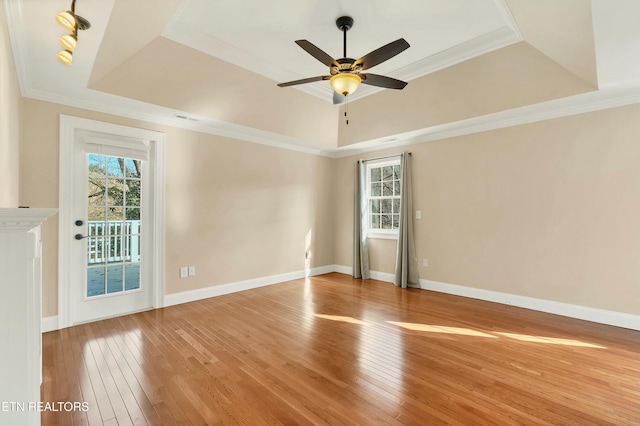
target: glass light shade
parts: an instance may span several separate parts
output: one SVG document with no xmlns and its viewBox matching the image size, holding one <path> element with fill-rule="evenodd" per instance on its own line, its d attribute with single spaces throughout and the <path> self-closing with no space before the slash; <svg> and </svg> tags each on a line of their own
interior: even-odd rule
<svg viewBox="0 0 640 426">
<path fill-rule="evenodd" d="M 76 25 L 76 20 L 74 15 L 73 12 L 69 11 L 64 11 L 66 12 L 61 12 L 56 15 L 56 21 L 61 25 L 71 31 L 73 31 Z"/>
<path fill-rule="evenodd" d="M 57 54 L 57 58 L 63 63 L 69 66 L 72 62 L 72 54 L 73 53 L 68 50 L 63 50 Z"/>
<path fill-rule="evenodd" d="M 77 37 L 73 34 L 70 34 L 60 37 L 59 41 L 62 46 L 67 50 L 71 52 L 75 50 L 77 43 Z"/>
<path fill-rule="evenodd" d="M 352 94 L 359 86 L 361 82 L 361 78 L 359 75 L 350 73 L 339 73 L 330 78 L 330 82 L 336 93 L 346 96 Z"/>
</svg>

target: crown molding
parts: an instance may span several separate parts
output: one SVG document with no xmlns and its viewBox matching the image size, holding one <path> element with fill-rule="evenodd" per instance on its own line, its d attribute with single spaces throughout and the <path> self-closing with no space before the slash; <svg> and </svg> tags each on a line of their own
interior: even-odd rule
<svg viewBox="0 0 640 426">
<path fill-rule="evenodd" d="M 98 112 L 188 130 L 284 149 L 315 155 L 331 157 L 332 148 L 301 139 L 286 136 L 258 129 L 203 117 L 197 117 L 192 114 L 181 111 L 102 93 L 101 100 L 88 100 L 31 89 L 23 93 L 23 97 Z M 188 117 L 188 119 L 182 119 L 177 117 Z"/>
<path fill-rule="evenodd" d="M 93 102 L 34 90 L 30 90 L 25 97 L 162 125 L 190 130 L 308 154 L 334 158 L 339 158 L 471 134 L 530 123 L 640 103 L 640 86 L 608 88 L 569 97 L 517 108 L 407 132 L 393 136 L 397 141 L 389 143 L 390 136 L 364 141 L 339 148 L 326 147 L 300 139 L 285 136 L 257 129 L 202 117 L 193 117 L 191 114 L 127 99 L 119 99 L 130 103 L 129 107 L 114 107 L 111 102 Z M 194 119 L 179 119 L 177 115 L 187 116 Z M 142 112 L 150 110 L 154 112 Z"/>
</svg>

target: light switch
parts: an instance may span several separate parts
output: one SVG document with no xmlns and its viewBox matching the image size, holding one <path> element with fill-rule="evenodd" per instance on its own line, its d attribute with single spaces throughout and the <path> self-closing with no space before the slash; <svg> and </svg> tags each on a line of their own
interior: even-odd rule
<svg viewBox="0 0 640 426">
<path fill-rule="evenodd" d="M 416 210 L 416 219 L 421 219 L 421 212 L 420 210 Z"/>
</svg>

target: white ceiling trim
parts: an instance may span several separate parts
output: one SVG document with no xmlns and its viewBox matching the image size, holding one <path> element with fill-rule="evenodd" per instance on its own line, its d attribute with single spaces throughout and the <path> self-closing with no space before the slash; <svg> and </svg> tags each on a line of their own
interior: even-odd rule
<svg viewBox="0 0 640 426">
<path fill-rule="evenodd" d="M 326 156 L 331 156 L 331 148 L 303 140 L 245 126 L 198 116 L 185 112 L 112 95 L 99 93 L 104 96 L 102 101 L 97 102 L 84 100 L 36 90 L 29 90 L 22 96 L 29 98 L 112 115 L 178 128 L 239 140 L 315 155 Z M 189 118 L 187 120 L 180 118 L 180 116 Z M 128 107 L 122 107 L 124 103 Z"/>
<path fill-rule="evenodd" d="M 193 115 L 189 113 L 149 104 L 125 98 L 117 98 L 120 104 L 127 103 L 127 108 L 113 105 L 109 102 L 91 102 L 33 90 L 23 93 L 25 97 L 157 124 L 190 130 L 308 154 L 334 158 L 338 158 L 471 134 L 607 109 L 633 104 L 640 104 L 640 86 L 605 89 L 476 117 L 395 135 L 389 143 L 389 136 L 359 143 L 342 148 L 330 148 L 303 140 L 235 124 Z M 176 116 L 184 116 L 190 118 L 186 120 Z M 107 98 L 116 96 L 105 94 Z"/>
</svg>

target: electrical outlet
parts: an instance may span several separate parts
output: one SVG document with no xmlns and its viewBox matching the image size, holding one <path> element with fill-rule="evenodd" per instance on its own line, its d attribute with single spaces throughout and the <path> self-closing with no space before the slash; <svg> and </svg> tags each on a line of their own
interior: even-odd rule
<svg viewBox="0 0 640 426">
<path fill-rule="evenodd" d="M 188 271 L 188 275 L 191 276 L 195 276 L 196 274 L 196 267 L 194 266 L 189 266 Z"/>
<path fill-rule="evenodd" d="M 416 210 L 415 215 L 416 215 L 416 219 L 421 219 L 422 215 L 421 216 L 421 212 L 420 210 Z"/>
<path fill-rule="evenodd" d="M 180 278 L 184 278 L 188 277 L 188 268 L 186 267 L 181 267 L 180 270 Z"/>
<path fill-rule="evenodd" d="M 422 263 L 424 268 L 428 267 L 428 259 L 423 259 L 423 262 Z"/>
</svg>

